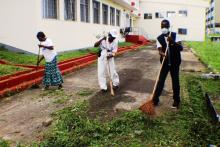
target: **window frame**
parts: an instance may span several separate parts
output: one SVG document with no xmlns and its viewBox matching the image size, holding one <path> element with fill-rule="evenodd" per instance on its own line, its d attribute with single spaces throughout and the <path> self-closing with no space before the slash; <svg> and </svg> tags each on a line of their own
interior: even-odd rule
<svg viewBox="0 0 220 147">
<path fill-rule="evenodd" d="M 178 15 L 179 13 L 179 16 L 183 17 L 187 17 L 188 15 L 188 11 L 186 10 L 179 10 Z"/>
<path fill-rule="evenodd" d="M 116 10 L 116 26 L 119 26 L 120 28 L 121 22 L 121 10 L 117 9 Z"/>
<path fill-rule="evenodd" d="M 100 24 L 100 2 L 96 0 L 91 1 L 93 2 L 93 23 L 96 24 Z M 96 8 L 95 9 L 95 5 L 96 3 L 98 8 Z M 97 15 L 94 13 L 97 12 Z M 94 10 L 96 9 L 97 11 Z"/>
<path fill-rule="evenodd" d="M 164 17 L 161 12 L 155 12 L 155 18 L 160 19 L 160 18 L 164 18 Z M 158 15 L 157 16 L 157 14 L 158 14 Z"/>
<path fill-rule="evenodd" d="M 114 7 L 110 6 L 110 24 L 111 26 L 115 26 L 115 23 L 116 19 L 115 21 L 116 17 L 115 19 L 116 13 L 115 9 L 116 10 Z M 113 11 L 112 12 L 112 10 L 113 10 Z"/>
<path fill-rule="evenodd" d="M 82 22 L 89 23 L 90 21 L 90 0 L 80 0 L 80 21 Z M 82 3 L 82 1 L 85 1 L 85 3 Z M 84 13 L 84 17 L 83 15 Z"/>
<path fill-rule="evenodd" d="M 176 13 L 175 11 L 167 11 L 167 18 L 173 17 Z M 172 14 L 170 17 L 169 14 Z"/>
<path fill-rule="evenodd" d="M 76 21 L 77 19 L 77 0 L 64 0 L 64 20 L 69 21 Z M 67 5 L 66 6 L 66 1 L 70 1 L 68 2 L 72 1 L 72 6 L 70 2 L 69 4 L 71 5 L 69 7 L 72 12 L 68 12 Z"/>
<path fill-rule="evenodd" d="M 42 18 L 45 19 L 58 19 L 59 1 L 57 0 L 42 0 Z M 49 5 L 51 1 L 55 2 L 52 4 L 51 2 L 51 6 Z"/>
<path fill-rule="evenodd" d="M 109 23 L 109 6 L 106 4 L 102 3 L 102 24 L 104 25 L 108 25 Z M 104 8 L 107 8 L 105 11 Z M 103 13 L 107 12 L 106 13 L 106 14 Z"/>
<path fill-rule="evenodd" d="M 153 17 L 152 13 L 144 13 L 144 19 L 153 19 Z"/>
<path fill-rule="evenodd" d="M 178 28 L 178 34 L 181 35 L 188 35 L 188 29 L 186 28 Z"/>
</svg>

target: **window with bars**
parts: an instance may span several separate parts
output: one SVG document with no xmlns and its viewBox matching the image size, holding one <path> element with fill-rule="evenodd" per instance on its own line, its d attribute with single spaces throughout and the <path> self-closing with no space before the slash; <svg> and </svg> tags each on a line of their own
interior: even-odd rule
<svg viewBox="0 0 220 147">
<path fill-rule="evenodd" d="M 90 9 L 89 4 L 90 1 L 88 0 L 80 0 L 80 11 L 81 21 L 84 22 L 89 22 L 89 15 L 90 17 L 89 13 Z"/>
<path fill-rule="evenodd" d="M 187 29 L 185 28 L 179 28 L 178 30 L 178 34 L 183 35 L 187 35 Z"/>
<path fill-rule="evenodd" d="M 64 13 L 65 11 L 64 15 L 64 19 L 67 20 L 76 20 L 76 0 L 64 0 Z"/>
<path fill-rule="evenodd" d="M 42 4 L 43 18 L 56 19 L 57 19 L 58 13 L 57 15 L 58 5 L 57 0 L 42 0 Z"/>
<path fill-rule="evenodd" d="M 173 17 L 175 15 L 175 11 L 167 11 L 167 17 Z"/>
<path fill-rule="evenodd" d="M 187 10 L 180 10 L 179 12 L 179 16 L 186 17 L 187 17 Z"/>
<path fill-rule="evenodd" d="M 152 19 L 152 14 L 150 13 L 144 13 L 144 19 Z"/>
<path fill-rule="evenodd" d="M 110 8 L 110 25 L 114 26 L 115 24 L 115 8 L 111 7 Z"/>
<path fill-rule="evenodd" d="M 116 25 L 119 26 L 120 26 L 120 22 L 121 14 L 120 10 L 116 10 Z"/>
<path fill-rule="evenodd" d="M 102 13 L 103 17 L 103 24 L 108 25 L 108 13 L 109 15 L 108 9 L 108 5 L 102 4 L 102 11 L 103 15 Z"/>
<path fill-rule="evenodd" d="M 156 12 L 155 14 L 155 18 L 164 18 L 163 14 L 160 12 Z"/>
<path fill-rule="evenodd" d="M 97 24 L 101 23 L 100 22 L 100 2 L 99 2 L 95 0 L 93 0 L 93 22 Z"/>
</svg>

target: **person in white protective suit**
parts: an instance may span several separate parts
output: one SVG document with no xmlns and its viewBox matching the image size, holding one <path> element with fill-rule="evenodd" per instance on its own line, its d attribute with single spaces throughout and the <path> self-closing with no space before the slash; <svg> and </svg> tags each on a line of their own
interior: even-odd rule
<svg viewBox="0 0 220 147">
<path fill-rule="evenodd" d="M 115 56 L 118 49 L 118 43 L 116 39 L 117 37 L 117 31 L 115 30 L 111 30 L 108 35 L 108 38 L 104 37 L 102 39 L 95 43 L 94 47 L 100 47 L 100 50 L 98 56 L 98 77 L 99 85 L 101 89 L 102 92 L 107 92 L 107 89 L 106 76 L 108 73 L 108 67 L 109 67 L 110 75 L 113 85 L 113 89 L 115 90 L 119 88 L 119 77 L 117 73 L 115 68 L 114 57 Z M 108 65 L 109 63 L 109 66 Z"/>
</svg>

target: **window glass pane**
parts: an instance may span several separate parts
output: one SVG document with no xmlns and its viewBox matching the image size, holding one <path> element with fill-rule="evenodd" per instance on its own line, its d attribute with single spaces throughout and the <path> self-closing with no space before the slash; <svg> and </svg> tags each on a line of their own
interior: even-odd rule
<svg viewBox="0 0 220 147">
<path fill-rule="evenodd" d="M 100 3 L 95 0 L 93 0 L 93 20 L 94 18 L 93 22 L 99 24 L 100 22 Z"/>
<path fill-rule="evenodd" d="M 187 17 L 187 11 L 185 10 L 180 10 L 179 12 L 179 16 Z"/>
<path fill-rule="evenodd" d="M 107 26 L 108 22 L 108 6 L 104 4 L 102 5 L 102 9 L 103 13 L 102 11 L 103 15 L 103 24 L 106 24 Z"/>
<path fill-rule="evenodd" d="M 111 7 L 110 8 L 110 25 L 113 25 L 114 27 L 115 23 L 115 8 Z"/>
<path fill-rule="evenodd" d="M 57 0 L 43 0 L 42 3 L 43 18 L 49 18 L 56 19 L 57 17 L 57 6 L 58 8 L 57 4 Z"/>
<path fill-rule="evenodd" d="M 64 0 L 64 13 L 65 11 L 64 15 L 64 19 L 67 20 L 76 20 L 76 0 Z"/>
<path fill-rule="evenodd" d="M 89 0 L 80 0 L 80 13 L 81 21 L 84 22 L 89 22 Z"/>
<path fill-rule="evenodd" d="M 120 19 L 121 15 L 120 17 L 121 13 L 120 15 L 120 10 L 116 10 L 116 25 L 119 26 L 120 26 Z"/>
<path fill-rule="evenodd" d="M 178 30 L 178 34 L 185 35 L 187 35 L 187 29 L 183 28 L 179 28 Z"/>
<path fill-rule="evenodd" d="M 144 19 L 152 19 L 152 14 L 150 13 L 144 13 Z"/>
</svg>

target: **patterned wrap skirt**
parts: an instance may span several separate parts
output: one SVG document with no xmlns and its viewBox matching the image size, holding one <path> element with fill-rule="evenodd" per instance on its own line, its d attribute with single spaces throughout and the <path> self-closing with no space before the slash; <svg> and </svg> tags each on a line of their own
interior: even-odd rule
<svg viewBox="0 0 220 147">
<path fill-rule="evenodd" d="M 63 83 L 63 79 L 60 71 L 58 68 L 57 63 L 57 57 L 56 57 L 50 62 L 46 62 L 45 67 L 45 71 L 43 80 L 43 84 L 46 85 L 51 86 L 55 86 L 59 85 Z"/>
</svg>

